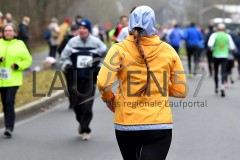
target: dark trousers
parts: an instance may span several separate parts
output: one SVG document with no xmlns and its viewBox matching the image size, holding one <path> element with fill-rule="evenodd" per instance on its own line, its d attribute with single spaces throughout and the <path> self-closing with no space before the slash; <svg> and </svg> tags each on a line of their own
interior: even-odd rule
<svg viewBox="0 0 240 160">
<path fill-rule="evenodd" d="M 115 130 L 117 141 L 122 155 L 124 160 L 165 160 L 169 150 L 171 142 L 172 136 L 172 131 L 171 129 L 168 129 L 164 130 L 156 130 L 136 131 L 121 131 Z"/>
<path fill-rule="evenodd" d="M 93 99 L 85 102 L 84 101 L 90 98 L 94 98 L 93 97 L 95 93 L 95 82 L 91 80 L 87 79 L 85 79 L 77 78 L 77 83 L 74 82 L 74 86 L 75 86 L 73 95 L 72 96 L 72 102 L 77 121 L 79 122 L 81 128 L 80 132 L 83 133 L 90 133 L 91 131 L 90 127 L 89 126 L 93 116 L 92 110 L 93 104 Z M 77 87 L 77 91 L 76 89 Z"/>
<path fill-rule="evenodd" d="M 207 54 L 208 66 L 209 71 L 210 75 L 211 77 L 212 75 L 212 65 L 213 61 L 212 52 L 210 49 L 207 49 L 206 54 Z"/>
<path fill-rule="evenodd" d="M 187 53 L 188 63 L 188 67 L 189 73 L 192 73 L 191 63 L 192 59 L 192 55 L 194 58 L 194 73 L 196 73 L 197 68 L 198 70 L 199 56 L 199 47 L 197 46 L 187 46 Z"/>
<path fill-rule="evenodd" d="M 234 60 L 228 59 L 227 58 L 227 62 L 226 71 L 227 75 L 231 75 L 232 74 L 232 70 L 234 66 Z"/>
<path fill-rule="evenodd" d="M 234 59 L 227 59 L 226 72 L 225 82 L 228 82 L 230 78 L 230 82 L 233 83 L 234 83 L 232 76 L 232 70 L 234 67 Z"/>
<path fill-rule="evenodd" d="M 239 55 L 234 58 L 237 60 L 238 64 L 238 72 L 240 77 L 240 55 Z"/>
<path fill-rule="evenodd" d="M 51 45 L 49 42 L 50 51 L 49 52 L 49 56 L 55 58 L 56 58 L 57 47 L 59 46 L 55 45 Z"/>
<path fill-rule="evenodd" d="M 221 81 L 222 85 L 223 85 L 227 78 L 227 73 L 226 69 L 227 65 L 227 58 L 215 58 L 213 59 L 214 65 L 214 75 L 215 85 L 215 89 L 218 89 L 219 85 L 218 87 L 218 74 L 219 68 L 221 65 Z"/>
<path fill-rule="evenodd" d="M 65 77 L 66 79 L 67 87 L 69 95 L 68 100 L 69 98 L 69 108 L 73 108 L 73 97 L 74 91 L 73 86 L 74 88 L 73 81 L 73 72 L 72 71 L 68 71 L 67 73 L 64 72 Z"/>
<path fill-rule="evenodd" d="M 3 106 L 4 120 L 6 129 L 13 131 L 14 127 L 15 119 L 15 113 L 14 108 L 16 93 L 19 87 L 17 86 L 13 86 L 15 87 L 6 87 L 0 88 L 1 97 Z"/>
</svg>

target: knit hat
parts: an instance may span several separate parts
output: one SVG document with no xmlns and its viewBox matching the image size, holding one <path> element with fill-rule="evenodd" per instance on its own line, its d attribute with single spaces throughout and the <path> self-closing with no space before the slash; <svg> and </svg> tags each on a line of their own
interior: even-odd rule
<svg viewBox="0 0 240 160">
<path fill-rule="evenodd" d="M 71 23 L 71 19 L 69 18 L 65 18 L 64 21 L 65 22 L 69 24 Z"/>
<path fill-rule="evenodd" d="M 156 30 L 155 25 L 156 27 L 155 20 L 155 14 L 153 10 L 150 7 L 146 6 L 140 6 L 136 8 L 135 8 L 131 14 L 130 13 L 129 22 L 129 30 L 130 32 L 134 32 L 134 30 L 136 27 L 144 29 L 140 32 L 141 37 L 142 36 L 151 36 L 156 34 Z"/>
<path fill-rule="evenodd" d="M 79 27 L 82 26 L 86 27 L 91 34 L 92 29 L 91 22 L 89 19 L 83 19 L 78 25 Z"/>
</svg>

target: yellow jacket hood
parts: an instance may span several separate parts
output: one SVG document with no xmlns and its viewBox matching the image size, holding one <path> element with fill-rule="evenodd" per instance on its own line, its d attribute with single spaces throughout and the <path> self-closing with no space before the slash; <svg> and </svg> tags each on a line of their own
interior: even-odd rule
<svg viewBox="0 0 240 160">
<path fill-rule="evenodd" d="M 144 49 L 144 52 L 148 62 L 149 62 L 156 58 L 159 53 L 160 55 L 160 51 L 162 48 L 161 44 L 163 43 L 159 38 L 158 36 L 151 36 L 147 37 L 141 37 L 139 42 L 141 43 L 139 44 L 143 46 L 143 48 L 147 48 L 148 49 Z M 124 45 L 124 46 L 134 59 L 139 63 L 144 63 L 144 61 L 138 51 L 136 46 L 134 42 L 134 37 L 133 35 L 129 35 L 124 41 L 123 39 L 122 45 Z M 120 45 L 122 44 L 120 43 L 119 43 Z"/>
</svg>

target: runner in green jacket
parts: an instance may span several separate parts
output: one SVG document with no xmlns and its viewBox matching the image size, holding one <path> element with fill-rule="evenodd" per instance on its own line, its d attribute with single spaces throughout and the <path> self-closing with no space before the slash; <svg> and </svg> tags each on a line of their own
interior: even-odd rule
<svg viewBox="0 0 240 160">
<path fill-rule="evenodd" d="M 23 77 L 23 70 L 24 70 L 30 66 L 32 62 L 32 58 L 25 44 L 20 40 L 15 39 L 15 31 L 16 33 L 15 26 L 12 24 L 6 24 L 3 28 L 3 39 L 0 39 L 0 90 L 1 98 L 3 106 L 3 109 L 5 124 L 6 129 L 4 133 L 7 137 L 11 137 L 13 129 L 14 129 L 15 115 L 14 106 L 16 93 L 18 88 L 22 85 Z"/>
</svg>

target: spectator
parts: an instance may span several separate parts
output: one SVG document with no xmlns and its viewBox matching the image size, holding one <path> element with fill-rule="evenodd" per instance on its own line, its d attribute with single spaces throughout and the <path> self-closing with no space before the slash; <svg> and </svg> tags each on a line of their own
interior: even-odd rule
<svg viewBox="0 0 240 160">
<path fill-rule="evenodd" d="M 26 16 L 24 16 L 22 20 L 22 21 L 19 26 L 18 39 L 22 40 L 25 44 L 27 47 L 30 53 L 29 42 L 30 41 L 28 41 L 30 37 L 29 33 L 28 29 L 29 31 L 30 18 Z"/>
<path fill-rule="evenodd" d="M 61 44 L 63 40 L 65 35 L 67 35 L 70 29 L 71 23 L 71 19 L 69 18 L 65 18 L 63 23 L 60 25 L 59 30 L 58 40 L 58 44 Z"/>
<path fill-rule="evenodd" d="M 2 12 L 0 10 L 0 31 L 2 29 L 4 24 L 3 19 L 4 18 Z"/>
<path fill-rule="evenodd" d="M 59 45 L 58 40 L 59 33 L 60 29 L 59 30 L 58 20 L 56 18 L 52 18 L 48 28 L 50 32 L 50 37 L 49 44 L 50 48 L 49 57 L 51 57 L 56 58 L 56 54 L 58 45 Z"/>
<path fill-rule="evenodd" d="M 75 22 L 74 20 L 73 25 L 77 25 L 82 21 L 83 17 L 79 15 L 76 15 L 75 18 Z"/>
</svg>

